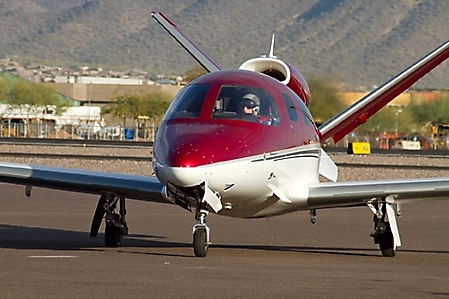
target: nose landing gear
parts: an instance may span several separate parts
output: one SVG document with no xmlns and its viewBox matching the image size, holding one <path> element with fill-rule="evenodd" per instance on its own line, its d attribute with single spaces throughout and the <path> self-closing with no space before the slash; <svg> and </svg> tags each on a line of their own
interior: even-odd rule
<svg viewBox="0 0 449 299">
<path fill-rule="evenodd" d="M 206 223 L 206 217 L 209 212 L 204 209 L 197 209 L 196 218 L 199 224 L 194 225 L 193 230 L 193 242 L 194 252 L 196 257 L 204 257 L 207 255 L 209 244 L 210 229 Z"/>
</svg>

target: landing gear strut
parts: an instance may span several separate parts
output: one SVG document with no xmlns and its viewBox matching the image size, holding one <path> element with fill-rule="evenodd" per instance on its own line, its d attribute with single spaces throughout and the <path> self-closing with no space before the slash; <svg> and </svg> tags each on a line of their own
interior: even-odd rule
<svg viewBox="0 0 449 299">
<path fill-rule="evenodd" d="M 105 245 L 108 247 L 117 247 L 120 245 L 122 237 L 128 234 L 128 227 L 125 218 L 126 213 L 125 198 L 123 197 L 112 196 L 102 195 L 99 200 L 92 222 L 90 234 L 91 237 L 96 237 L 103 218 L 105 218 Z M 115 213 L 116 206 L 119 202 L 119 213 Z"/>
<path fill-rule="evenodd" d="M 381 202 L 375 205 L 369 205 L 372 211 L 375 212 L 373 218 L 374 225 L 374 229 L 370 235 L 374 239 L 374 243 L 379 245 L 383 257 L 394 257 L 396 252 L 395 242 L 391 226 L 389 221 L 385 220 L 385 216 L 387 215 L 387 203 Z M 394 224 L 396 224 L 395 219 L 394 220 Z"/>
<path fill-rule="evenodd" d="M 210 228 L 206 225 L 206 217 L 209 213 L 207 210 L 198 208 L 196 212 L 196 218 L 198 222 L 193 228 L 193 242 L 194 252 L 196 257 L 205 257 L 207 254 L 209 243 Z"/>
</svg>

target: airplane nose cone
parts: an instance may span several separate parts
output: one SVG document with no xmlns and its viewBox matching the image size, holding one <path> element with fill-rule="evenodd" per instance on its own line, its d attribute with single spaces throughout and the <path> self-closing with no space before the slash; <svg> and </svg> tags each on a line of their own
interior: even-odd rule
<svg viewBox="0 0 449 299">
<path fill-rule="evenodd" d="M 209 124 L 202 123 L 200 124 L 169 124 L 159 130 L 164 130 L 160 134 L 154 149 L 154 155 L 158 162 L 170 167 L 195 167 L 243 157 L 249 154 L 248 147 L 245 137 L 249 138 L 251 131 L 247 129 L 239 129 L 237 133 L 235 129 L 225 125 Z"/>
<path fill-rule="evenodd" d="M 200 141 L 204 138 L 195 138 L 195 140 L 184 140 L 180 139 L 172 143 L 168 150 L 167 161 L 171 164 L 168 166 L 175 167 L 193 167 L 213 163 L 214 154 L 206 147 L 202 146 L 207 143 Z"/>
</svg>

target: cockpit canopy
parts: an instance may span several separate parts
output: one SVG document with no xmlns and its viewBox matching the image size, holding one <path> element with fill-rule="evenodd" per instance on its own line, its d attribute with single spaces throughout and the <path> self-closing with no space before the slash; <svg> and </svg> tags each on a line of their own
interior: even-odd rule
<svg viewBox="0 0 449 299">
<path fill-rule="evenodd" d="M 210 84 L 193 84 L 185 87 L 175 98 L 168 109 L 164 119 L 197 118 L 202 115 L 212 119 L 217 119 L 240 120 L 258 123 L 265 125 L 275 126 L 279 125 L 280 117 L 279 110 L 272 96 L 265 90 L 259 87 L 234 85 L 224 85 L 222 86 L 213 106 L 204 104 L 210 89 Z M 201 111 L 205 109 L 210 111 Z"/>
</svg>

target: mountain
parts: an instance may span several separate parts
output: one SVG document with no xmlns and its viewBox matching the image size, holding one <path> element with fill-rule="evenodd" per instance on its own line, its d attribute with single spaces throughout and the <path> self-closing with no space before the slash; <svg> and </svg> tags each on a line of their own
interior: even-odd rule
<svg viewBox="0 0 449 299">
<path fill-rule="evenodd" d="M 2 23 L 0 50 L 0 58 L 10 57 L 27 64 L 49 64 L 67 66 L 78 66 L 85 65 L 107 69 L 139 69 L 151 73 L 181 74 L 197 64 L 150 16 L 151 11 L 162 11 L 224 68 L 237 68 L 244 60 L 268 53 L 272 34 L 276 35 L 275 55 L 293 64 L 306 76 L 323 76 L 336 77 L 351 88 L 371 88 L 382 83 L 449 38 L 446 27 L 449 22 L 449 1 L 427 0 L 284 0 L 280 3 L 266 0 L 228 1 L 208 0 L 51 0 L 0 0 L 0 19 Z M 417 83 L 416 88 L 449 88 L 449 63 L 448 61 Z"/>
</svg>

